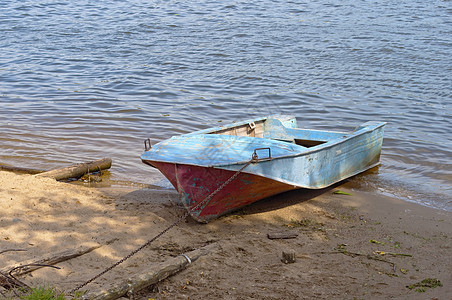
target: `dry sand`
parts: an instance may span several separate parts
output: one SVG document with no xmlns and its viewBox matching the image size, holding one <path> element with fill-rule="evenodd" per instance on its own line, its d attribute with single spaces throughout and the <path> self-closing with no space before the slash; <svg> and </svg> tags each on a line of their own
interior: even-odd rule
<svg viewBox="0 0 452 300">
<path fill-rule="evenodd" d="M 216 241 L 218 247 L 179 273 L 135 295 L 136 299 L 354 299 L 452 299 L 452 214 L 387 197 L 353 190 L 343 183 L 330 189 L 315 191 L 298 190 L 260 201 L 237 212 L 206 224 L 199 224 L 190 219 L 180 224 L 142 251 L 84 288 L 93 291 L 125 279 L 134 274 L 147 272 L 157 263 Z M 41 285 L 54 286 L 63 291 L 68 291 L 89 279 L 147 241 L 186 212 L 178 203 L 176 191 L 126 187 L 96 189 L 57 182 L 51 179 L 39 179 L 30 175 L 18 175 L 0 171 L 0 252 L 9 249 L 25 250 L 0 253 L 0 270 L 21 261 L 39 258 L 47 254 L 86 245 L 102 244 L 103 246 L 87 254 L 58 264 L 60 270 L 44 268 L 18 278 L 29 285 Z M 426 278 L 437 278 L 443 283 L 442 287 L 428 288 L 423 293 L 406 287 Z M 281 253 L 286 250 L 296 251 L 296 263 L 287 264 L 281 263 Z M 293 232 L 299 235 L 293 239 L 268 239 L 267 233 Z M 339 189 L 353 195 L 332 194 Z"/>
</svg>

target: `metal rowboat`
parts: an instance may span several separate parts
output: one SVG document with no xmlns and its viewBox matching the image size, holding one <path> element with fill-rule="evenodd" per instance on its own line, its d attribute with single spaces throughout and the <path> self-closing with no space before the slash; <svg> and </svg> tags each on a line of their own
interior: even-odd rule
<svg viewBox="0 0 452 300">
<path fill-rule="evenodd" d="M 149 139 L 145 143 L 146 151 L 140 156 L 143 162 L 160 170 L 169 180 L 179 193 L 183 204 L 196 221 L 205 222 L 259 200 L 283 192 L 300 188 L 321 189 L 379 165 L 385 122 L 366 122 L 351 132 L 324 131 L 296 128 L 296 118 L 289 116 L 271 116 L 236 123 L 225 126 L 198 131 L 170 138 L 151 146 Z M 226 182 L 235 175 L 234 179 L 218 190 Z"/>
</svg>

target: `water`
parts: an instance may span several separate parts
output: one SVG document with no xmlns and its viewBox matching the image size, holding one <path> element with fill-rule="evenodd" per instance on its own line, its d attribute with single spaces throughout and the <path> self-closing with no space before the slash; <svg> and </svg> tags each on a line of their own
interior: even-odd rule
<svg viewBox="0 0 452 300">
<path fill-rule="evenodd" d="M 255 3 L 244 1 L 83 1 L 4 1 L 0 5 L 0 163 L 46 169 L 103 157 L 112 157 L 111 179 L 167 186 L 158 171 L 141 164 L 139 156 L 143 150 L 143 139 L 150 137 L 153 143 L 175 135 L 243 119 L 272 114 L 294 114 L 301 128 L 350 130 L 366 120 L 387 121 L 381 167 L 353 178 L 352 182 L 357 188 L 381 192 L 426 205 L 452 211 L 452 124 L 451 120 L 452 36 L 452 1 L 440 1 L 341 1 L 334 5 L 331 1 L 259 1 Z"/>
</svg>

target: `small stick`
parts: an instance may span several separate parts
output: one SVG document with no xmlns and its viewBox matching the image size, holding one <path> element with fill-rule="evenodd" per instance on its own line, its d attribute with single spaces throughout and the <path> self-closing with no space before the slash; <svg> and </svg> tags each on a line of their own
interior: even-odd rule
<svg viewBox="0 0 452 300">
<path fill-rule="evenodd" d="M 270 239 L 292 239 L 297 237 L 299 235 L 295 232 L 274 232 L 272 233 L 268 233 L 267 236 Z"/>
<path fill-rule="evenodd" d="M 18 288 L 23 288 L 29 290 L 30 288 L 29 286 L 19 280 L 16 279 L 11 277 L 8 275 L 1 272 L 0 273 L 0 286 L 4 287 L 5 289 L 10 290 L 17 287 Z"/>
<path fill-rule="evenodd" d="M 319 254 L 344 254 L 352 257 L 359 256 L 363 256 L 367 258 L 368 259 L 384 262 L 388 263 L 388 264 L 392 265 L 394 271 L 395 273 L 396 269 L 395 263 L 379 258 L 371 255 L 358 253 L 351 252 L 344 250 L 338 250 L 340 251 L 323 252 L 325 251 L 319 252 L 316 253 Z"/>
<path fill-rule="evenodd" d="M 0 254 L 7 253 L 5 252 L 20 251 L 28 251 L 25 249 L 8 249 L 0 251 Z"/>
<path fill-rule="evenodd" d="M 61 269 L 61 268 L 56 266 L 44 264 L 26 264 L 28 265 L 23 265 L 15 267 L 8 272 L 9 276 L 14 279 L 17 280 L 12 274 L 16 269 L 25 268 L 32 266 L 43 267 L 48 267 L 56 269 Z"/>
<path fill-rule="evenodd" d="M 0 271 L 7 272 L 13 272 L 16 276 L 28 273 L 38 269 L 44 266 L 54 265 L 60 262 L 64 261 L 83 255 L 103 246 L 99 244 L 94 246 L 90 247 L 83 246 L 76 249 L 71 249 L 52 254 L 37 260 L 33 261 L 28 260 L 9 267 L 4 269 Z"/>
</svg>

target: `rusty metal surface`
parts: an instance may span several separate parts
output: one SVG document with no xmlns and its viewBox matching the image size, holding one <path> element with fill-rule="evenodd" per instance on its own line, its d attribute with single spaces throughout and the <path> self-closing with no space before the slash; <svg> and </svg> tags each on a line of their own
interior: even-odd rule
<svg viewBox="0 0 452 300">
<path fill-rule="evenodd" d="M 194 207 L 208 196 L 224 182 L 228 180 L 235 172 L 226 170 L 168 163 L 153 162 L 153 165 L 159 169 L 170 181 L 179 193 L 183 204 L 194 219 L 200 222 L 206 222 L 224 214 L 264 198 L 290 190 L 297 188 L 289 185 L 263 177 L 245 173 L 240 173 L 235 180 L 232 181 L 214 196 L 209 202 L 195 210 L 191 211 Z"/>
<path fill-rule="evenodd" d="M 247 168 L 248 173 L 269 178 L 299 187 L 310 188 L 322 188 L 378 165 L 383 138 L 383 130 L 385 123 L 369 122 L 362 125 L 355 131 L 349 133 L 300 129 L 285 126 L 278 118 L 264 118 L 264 138 L 244 136 L 219 135 L 214 133 L 226 127 L 210 129 L 171 138 L 155 145 L 149 150 L 144 152 L 141 157 L 142 161 L 159 162 L 165 162 L 196 166 L 220 168 L 233 171 L 238 169 L 251 158 L 256 149 L 269 148 L 271 153 L 272 161 L 262 161 Z M 312 147 L 305 147 L 295 143 L 300 140 L 322 142 Z M 248 124 L 258 120 L 248 120 L 241 123 L 230 125 L 230 127 Z M 293 126 L 292 119 L 286 118 L 282 120 Z"/>
<path fill-rule="evenodd" d="M 204 207 L 192 213 L 193 218 L 204 221 L 271 195 L 296 188 L 307 188 L 316 189 L 323 188 L 369 169 L 379 164 L 385 122 L 367 122 L 350 133 L 301 129 L 295 128 L 295 119 L 288 117 L 268 117 L 263 119 L 250 120 L 226 126 L 196 132 L 169 139 L 155 145 L 141 156 L 142 161 L 158 168 L 181 194 L 182 201 L 188 209 L 213 189 L 242 167 L 255 155 L 259 157 L 244 170 L 237 179 L 217 195 Z M 256 123 L 261 125 L 263 137 L 216 134 L 218 132 L 235 132 L 227 128 L 241 127 L 240 135 L 248 131 L 251 136 L 256 127 Z M 248 125 L 251 130 L 243 131 Z"/>
</svg>

